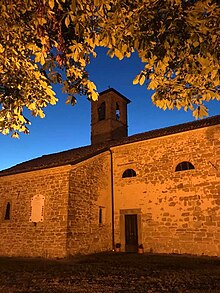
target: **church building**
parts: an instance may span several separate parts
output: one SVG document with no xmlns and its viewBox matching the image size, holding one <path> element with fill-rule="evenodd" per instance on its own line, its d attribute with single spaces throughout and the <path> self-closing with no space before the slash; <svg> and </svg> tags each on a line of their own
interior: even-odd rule
<svg viewBox="0 0 220 293">
<path fill-rule="evenodd" d="M 220 256 L 220 115 L 201 120 L 129 136 L 127 129 L 127 106 L 130 101 L 113 88 L 100 93 L 99 101 L 91 103 L 91 145 L 40 157 L 20 164 L 0 172 L 0 256 L 66 257 L 76 254 L 86 254 L 114 250 L 116 246 L 122 252 L 136 252 L 142 245 L 145 252 L 186 254 Z"/>
</svg>

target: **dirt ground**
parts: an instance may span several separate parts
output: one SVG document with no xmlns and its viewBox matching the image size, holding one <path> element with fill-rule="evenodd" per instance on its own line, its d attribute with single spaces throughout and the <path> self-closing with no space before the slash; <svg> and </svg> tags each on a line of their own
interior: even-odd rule
<svg viewBox="0 0 220 293">
<path fill-rule="evenodd" d="M 183 256 L 175 255 L 137 254 L 111 253 L 103 253 L 86 256 L 77 256 L 70 259 L 54 260 L 46 260 L 38 258 L 0 258 L 0 292 L 8 293 L 17 292 L 90 292 L 145 292 L 149 293 L 158 292 L 218 292 L 220 293 L 220 258 L 197 257 Z"/>
</svg>

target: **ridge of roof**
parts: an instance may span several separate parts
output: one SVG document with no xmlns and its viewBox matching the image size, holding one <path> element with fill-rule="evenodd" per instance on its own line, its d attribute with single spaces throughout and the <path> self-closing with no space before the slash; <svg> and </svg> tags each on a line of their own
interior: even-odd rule
<svg viewBox="0 0 220 293">
<path fill-rule="evenodd" d="M 127 104 L 131 102 L 131 101 L 119 92 L 113 88 L 109 88 L 109 89 L 103 91 L 99 93 L 100 96 L 105 94 L 109 92 L 113 92 L 112 91 L 116 94 L 120 96 L 122 98 L 127 102 Z"/>
<path fill-rule="evenodd" d="M 118 145 L 122 144 L 126 144 L 154 138 L 173 134 L 187 131 L 206 127 L 215 125 L 220 124 L 220 115 L 210 117 L 199 120 L 184 123 L 157 129 L 137 134 L 123 138 L 123 141 L 118 141 Z"/>
<path fill-rule="evenodd" d="M 80 162 L 97 155 L 111 148 L 127 144 L 164 136 L 187 131 L 206 127 L 215 125 L 220 124 L 220 115 L 219 115 L 199 120 L 185 123 L 167 127 L 149 131 L 122 138 L 120 140 L 110 141 L 98 144 L 85 146 L 56 153 L 46 155 L 36 158 L 30 160 L 16 165 L 4 170 L 0 171 L 0 177 L 3 176 L 26 172 L 43 169 L 61 166 L 68 165 L 68 164 L 72 165 Z"/>
</svg>

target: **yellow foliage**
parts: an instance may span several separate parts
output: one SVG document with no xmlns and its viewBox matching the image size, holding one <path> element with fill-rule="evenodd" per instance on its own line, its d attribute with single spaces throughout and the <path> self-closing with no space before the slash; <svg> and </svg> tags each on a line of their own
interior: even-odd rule
<svg viewBox="0 0 220 293">
<path fill-rule="evenodd" d="M 88 92 L 88 97 L 92 99 L 94 101 L 98 100 L 98 94 L 96 90 L 96 87 L 94 83 L 88 80 L 87 82 Z"/>
<path fill-rule="evenodd" d="M 54 0 L 49 0 L 49 5 L 52 10 L 54 7 Z"/>
<path fill-rule="evenodd" d="M 135 85 L 139 83 L 140 75 L 138 74 L 133 81 L 134 86 Z"/>
<path fill-rule="evenodd" d="M 44 117 L 43 107 L 56 104 L 57 100 L 51 86 L 53 82 L 63 82 L 63 91 L 68 95 L 67 102 L 75 103 L 74 97 L 77 93 L 82 94 L 86 93 L 90 99 L 95 100 L 99 97 L 94 83 L 89 80 L 86 67 L 90 62 L 90 58 L 96 56 L 95 47 L 103 46 L 108 48 L 108 55 L 120 59 L 129 58 L 135 50 L 143 63 L 143 70 L 133 79 L 133 84 L 140 84 L 149 83 L 147 88 L 155 91 L 152 100 L 157 106 L 163 109 L 178 109 L 191 110 L 197 119 L 208 115 L 207 109 L 201 103 L 214 99 L 220 100 L 219 88 L 220 84 L 219 70 L 220 66 L 219 49 L 220 21 L 219 23 L 220 8 L 217 1 L 183 1 L 179 0 L 153 1 L 138 0 L 134 2 L 123 0 L 119 2 L 110 0 L 79 1 L 75 0 L 42 0 L 40 7 L 38 1 L 32 1 L 11 0 L 2 2 L 1 8 L 0 29 L 0 81 L 6 92 L 0 92 L 0 131 L 4 134 L 13 133 L 13 137 L 17 137 L 19 132 L 28 133 L 27 121 L 23 115 L 23 108 L 28 108 L 34 116 Z M 60 68 L 66 75 L 59 78 Z M 11 102 L 7 105 L 5 97 L 9 97 Z M 201 18 L 205 10 L 208 14 Z"/>
<path fill-rule="evenodd" d="M 114 52 L 115 56 L 120 60 L 122 60 L 124 58 L 124 54 L 120 51 L 122 50 L 115 49 Z"/>
<path fill-rule="evenodd" d="M 143 85 L 145 81 L 145 76 L 146 75 L 142 74 L 140 79 L 139 82 L 140 85 Z"/>
<path fill-rule="evenodd" d="M 65 19 L 65 24 L 67 28 L 68 28 L 68 27 L 70 23 L 70 16 L 68 14 Z"/>
<path fill-rule="evenodd" d="M 45 116 L 45 115 L 42 109 L 41 108 L 38 112 L 38 114 L 40 118 L 44 118 Z"/>
<path fill-rule="evenodd" d="M 4 48 L 0 43 L 0 53 L 3 53 L 4 52 Z"/>
<path fill-rule="evenodd" d="M 208 116 L 208 109 L 203 105 L 198 106 L 193 112 L 193 116 L 197 119 L 205 117 L 203 116 Z"/>
<path fill-rule="evenodd" d="M 10 136 L 13 138 L 19 138 L 19 134 L 16 132 L 15 132 Z"/>
<path fill-rule="evenodd" d="M 148 86 L 149 91 L 151 88 L 152 90 L 156 89 L 156 88 L 158 84 L 156 80 L 152 79 Z"/>
</svg>

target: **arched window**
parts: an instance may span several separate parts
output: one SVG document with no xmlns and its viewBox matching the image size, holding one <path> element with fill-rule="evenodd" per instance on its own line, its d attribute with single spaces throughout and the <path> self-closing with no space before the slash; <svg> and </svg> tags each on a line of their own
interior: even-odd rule
<svg viewBox="0 0 220 293">
<path fill-rule="evenodd" d="M 126 170 L 125 170 L 122 176 L 122 178 L 131 177 L 135 177 L 136 176 L 136 172 L 132 169 L 128 169 Z"/>
<path fill-rule="evenodd" d="M 120 120 L 120 109 L 118 103 L 116 103 L 116 120 L 120 121 L 118 120 Z"/>
<path fill-rule="evenodd" d="M 104 120 L 105 120 L 105 102 L 102 102 L 99 108 L 98 109 L 98 117 L 99 121 Z"/>
<path fill-rule="evenodd" d="M 187 161 L 184 161 L 180 163 L 176 166 L 175 172 L 194 169 L 196 168 L 192 165 L 193 164 Z"/>
<path fill-rule="evenodd" d="M 11 206 L 10 202 L 7 202 L 5 210 L 4 220 L 10 220 L 10 214 Z"/>
</svg>

